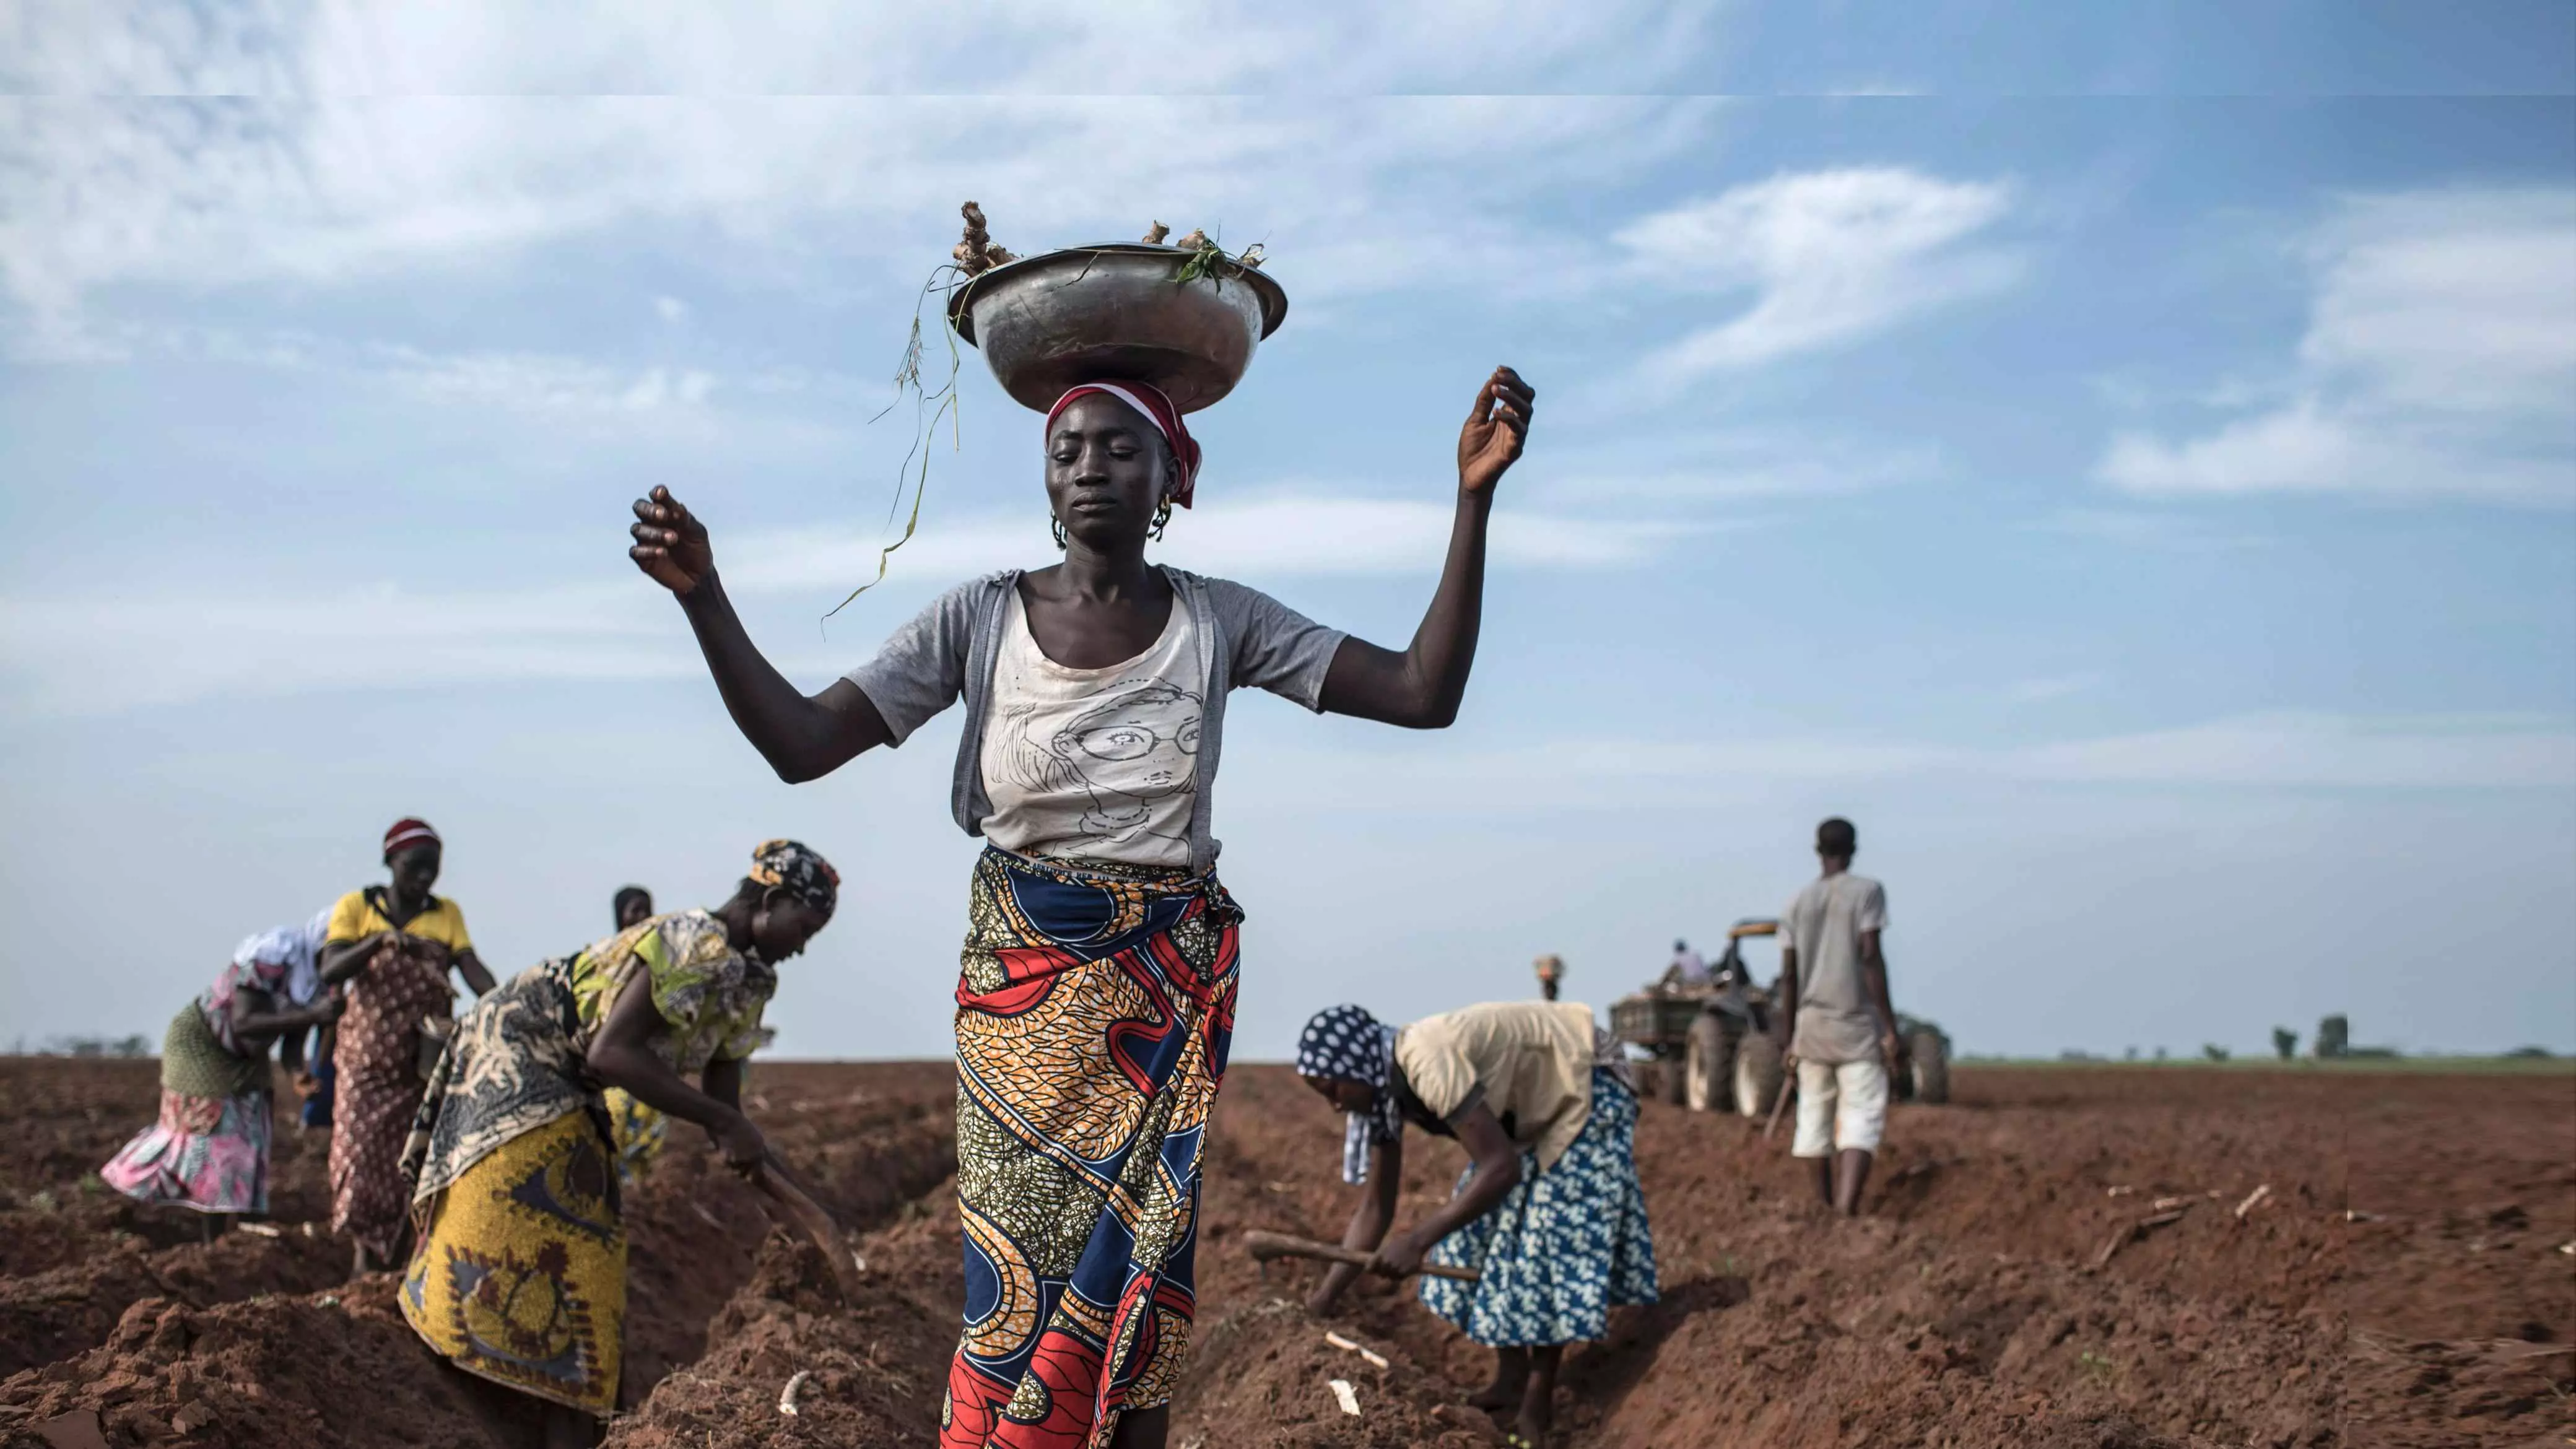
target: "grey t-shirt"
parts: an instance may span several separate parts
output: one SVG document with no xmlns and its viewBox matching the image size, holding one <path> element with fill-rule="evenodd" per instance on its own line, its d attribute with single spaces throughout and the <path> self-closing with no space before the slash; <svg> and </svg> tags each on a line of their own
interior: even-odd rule
<svg viewBox="0 0 2576 1449">
<path fill-rule="evenodd" d="M 893 634 L 875 657 L 846 675 L 880 711 L 897 747 L 923 724 L 963 696 L 969 712 L 952 780 L 952 813 L 963 830 L 977 836 L 993 810 L 982 780 L 981 751 L 998 648 L 1020 573 L 1010 569 L 969 581 L 943 595 Z M 1260 687 L 1320 713 L 1322 684 L 1345 633 L 1321 626 L 1259 591 L 1165 566 L 1164 571 L 1193 620 L 1198 674 L 1205 682 L 1196 758 L 1195 801 L 1189 823 L 1191 868 L 1202 873 L 1214 866 L 1220 846 L 1211 833 L 1211 803 L 1220 754 L 1226 694 L 1235 687 Z"/>
<path fill-rule="evenodd" d="M 1801 1059 L 1823 1064 L 1875 1059 L 1881 1024 L 1863 979 L 1860 936 L 1865 931 L 1885 929 L 1885 894 L 1880 882 L 1845 872 L 1812 881 L 1783 911 L 1780 926 L 1780 945 L 1797 951 L 1799 1006 L 1790 1050 Z"/>
</svg>

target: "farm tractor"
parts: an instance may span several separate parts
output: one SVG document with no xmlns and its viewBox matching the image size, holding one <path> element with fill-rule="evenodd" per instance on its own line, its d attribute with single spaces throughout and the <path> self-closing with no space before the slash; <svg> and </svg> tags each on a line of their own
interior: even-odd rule
<svg viewBox="0 0 2576 1449">
<path fill-rule="evenodd" d="M 1729 929 L 1727 945 L 1705 986 L 1686 985 L 1670 977 L 1611 1005 L 1612 1034 L 1620 1041 L 1643 1049 L 1650 1059 L 1640 1065 L 1640 1083 L 1651 1096 L 1698 1111 L 1732 1111 L 1756 1121 L 1767 1116 L 1785 1078 L 1782 1053 L 1773 1034 L 1774 991 L 1755 984 L 1741 952 L 1743 940 L 1777 935 L 1776 919 L 1742 919 Z M 1936 1024 L 1900 1012 L 1895 1026 L 1906 1053 L 1891 1087 L 1899 1100 L 1938 1104 L 1948 1101 L 1949 1038 Z"/>
</svg>

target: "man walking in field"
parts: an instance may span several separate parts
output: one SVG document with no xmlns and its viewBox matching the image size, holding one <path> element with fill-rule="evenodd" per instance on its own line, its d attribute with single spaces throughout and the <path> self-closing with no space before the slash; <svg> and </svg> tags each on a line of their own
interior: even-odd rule
<svg viewBox="0 0 2576 1449">
<path fill-rule="evenodd" d="M 1880 1142 L 1900 1049 L 1880 942 L 1887 913 L 1881 883 L 1850 872 L 1857 845 L 1856 830 L 1849 821 L 1832 817 L 1819 824 L 1815 843 L 1823 871 L 1782 912 L 1779 935 L 1782 952 L 1778 1019 L 1792 1034 L 1785 1048 L 1797 1072 L 1798 1112 L 1794 1156 L 1813 1160 L 1817 1190 L 1825 1202 L 1846 1216 L 1856 1215 L 1874 1153 Z"/>
</svg>

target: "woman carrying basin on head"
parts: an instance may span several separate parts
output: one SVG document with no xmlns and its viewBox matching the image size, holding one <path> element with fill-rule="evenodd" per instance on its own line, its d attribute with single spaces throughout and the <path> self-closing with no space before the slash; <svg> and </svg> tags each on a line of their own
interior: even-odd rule
<svg viewBox="0 0 2576 1449">
<path fill-rule="evenodd" d="M 1540 1446 L 1552 1423 L 1552 1395 L 1564 1344 L 1603 1338 L 1609 1308 L 1657 1301 L 1653 1246 L 1634 1158 L 1636 1101 L 1618 1045 L 1595 1025 L 1590 1007 L 1576 1003 L 1505 1002 L 1468 1007 L 1394 1029 L 1353 1004 L 1318 1012 L 1302 1035 L 1296 1069 L 1308 1085 L 1346 1112 L 1343 1179 L 1369 1185 L 1343 1239 L 1344 1246 L 1373 1253 L 1370 1271 L 1402 1278 L 1427 1261 L 1477 1271 L 1473 1284 L 1425 1277 L 1419 1290 L 1425 1305 L 1498 1354 L 1494 1381 L 1472 1402 L 1515 1415 L 1511 1443 Z M 1389 1239 L 1402 1172 L 1404 1127 L 1458 1140 L 1472 1158 L 1447 1206 Z M 1310 1311 L 1327 1314 L 1360 1270 L 1337 1264 L 1309 1300 Z"/>
<path fill-rule="evenodd" d="M 1060 563 L 993 574 L 957 587 L 896 632 L 877 657 L 809 699 L 759 655 L 726 597 L 704 525 L 664 489 L 635 504 L 632 557 L 680 599 L 735 722 L 786 780 L 813 780 L 873 747 L 898 744 L 962 696 L 969 711 L 951 789 L 956 824 L 988 843 L 972 874 L 957 1012 L 959 1191 L 966 1250 L 967 1316 L 943 1411 L 943 1446 L 1160 1445 L 1192 1325 L 1195 1230 L 1204 1130 L 1223 1071 L 1233 1017 L 1240 910 L 1217 880 L 1211 805 L 1229 691 L 1260 686 L 1309 708 L 1427 729 L 1449 724 L 1465 690 L 1477 635 L 1488 514 L 1496 483 L 1521 452 L 1533 394 L 1508 368 L 1484 382 L 1459 442 L 1455 525 L 1442 579 L 1410 648 L 1391 652 L 1318 625 L 1251 587 L 1148 563 L 1147 546 L 1193 497 L 1200 452 L 1166 393 L 1133 381 L 1082 383 L 1055 400 L 1041 436 L 1044 486 Z"/>
<path fill-rule="evenodd" d="M 417 1235 L 398 1300 L 408 1322 L 433 1349 L 464 1370 L 526 1392 L 568 1412 L 549 1416 L 550 1440 L 580 1443 L 589 1428 L 582 1415 L 605 1416 L 617 1406 L 622 1360 L 626 1241 L 615 1167 L 617 1148 L 604 1094 L 614 1087 L 656 1111 L 701 1125 L 737 1171 L 783 1171 L 738 1103 L 744 1062 L 763 1038 L 761 1016 L 777 985 L 776 965 L 798 954 L 835 911 L 838 877 L 820 855 L 795 841 L 772 840 L 755 851 L 750 871 L 724 905 L 647 918 L 577 953 L 525 970 L 466 1014 L 436 1065 L 402 1158 Z"/>
</svg>

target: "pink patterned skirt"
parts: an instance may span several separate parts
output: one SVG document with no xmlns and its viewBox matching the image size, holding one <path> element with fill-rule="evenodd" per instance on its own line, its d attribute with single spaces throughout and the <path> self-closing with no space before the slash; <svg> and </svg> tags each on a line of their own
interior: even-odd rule
<svg viewBox="0 0 2576 1449">
<path fill-rule="evenodd" d="M 214 1034 L 199 1006 L 192 1002 L 173 1021 L 163 1044 L 161 1100 L 157 1122 L 133 1138 L 100 1172 L 105 1183 L 143 1202 L 175 1204 L 204 1212 L 264 1214 L 267 1210 L 272 1126 L 269 1064 L 264 1050 L 255 1058 L 228 1049 Z"/>
<path fill-rule="evenodd" d="M 144 1202 L 176 1204 L 204 1212 L 264 1214 L 267 1209 L 272 1122 L 270 1093 L 265 1089 L 225 1098 L 190 1097 L 164 1088 L 157 1123 L 136 1136 L 101 1171 L 102 1178 L 114 1189 Z"/>
</svg>

